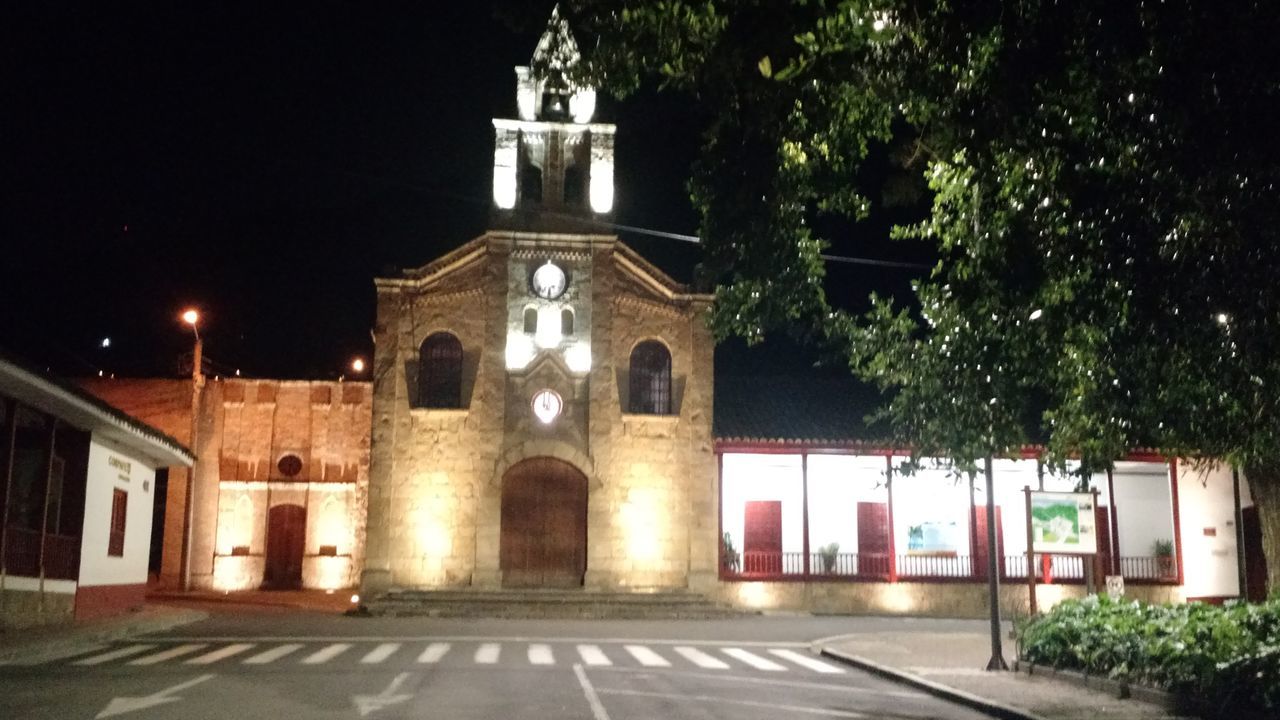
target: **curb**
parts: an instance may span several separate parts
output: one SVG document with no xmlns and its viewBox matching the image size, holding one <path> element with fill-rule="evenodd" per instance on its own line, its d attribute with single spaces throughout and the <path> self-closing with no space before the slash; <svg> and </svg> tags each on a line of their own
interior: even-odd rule
<svg viewBox="0 0 1280 720">
<path fill-rule="evenodd" d="M 0 647 L 0 665 L 34 665 L 77 655 L 101 645 L 128 637 L 159 632 L 207 619 L 210 615 L 202 611 L 162 606 L 151 606 L 162 611 L 149 613 L 147 617 L 125 618 L 105 622 L 100 626 L 65 627 L 51 637 L 21 643 L 8 647 Z"/>
<path fill-rule="evenodd" d="M 266 598 L 241 595 L 234 593 L 225 594 L 185 593 L 157 593 L 148 596 L 149 600 L 164 602 L 191 603 L 201 603 L 294 609 L 329 614 L 342 615 L 348 607 L 340 609 L 320 606 L 301 600 Z"/>
<path fill-rule="evenodd" d="M 880 664 L 869 659 L 824 647 L 819 650 L 821 655 L 863 670 L 886 679 L 911 686 L 943 699 L 953 702 L 1004 720 L 1047 720 L 1042 716 L 981 697 L 926 679 L 915 674 Z"/>
</svg>

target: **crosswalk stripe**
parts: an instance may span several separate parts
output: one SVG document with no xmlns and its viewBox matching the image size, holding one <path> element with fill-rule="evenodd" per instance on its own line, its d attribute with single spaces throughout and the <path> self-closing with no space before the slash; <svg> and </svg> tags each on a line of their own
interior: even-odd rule
<svg viewBox="0 0 1280 720">
<path fill-rule="evenodd" d="M 670 662 L 646 646 L 634 645 L 624 645 L 625 649 L 639 662 L 643 665 L 653 667 L 671 667 Z"/>
<path fill-rule="evenodd" d="M 775 655 L 817 672 L 827 674 L 842 674 L 846 671 L 842 669 L 809 656 L 789 649 L 770 649 L 769 652 Z"/>
<path fill-rule="evenodd" d="M 304 647 L 304 645 L 299 643 L 292 643 L 279 646 L 249 657 L 243 660 L 243 664 L 250 665 L 259 665 L 271 663 Z"/>
<path fill-rule="evenodd" d="M 494 664 L 498 661 L 501 650 L 501 645 L 496 643 L 486 643 L 479 646 L 474 656 L 474 661 L 478 664 Z"/>
<path fill-rule="evenodd" d="M 199 643 L 197 644 L 188 644 L 180 645 L 152 655 L 148 655 L 134 660 L 129 663 L 131 665 L 139 665 L 139 666 L 156 664 L 184 655 L 192 653 L 207 647 L 207 643 Z"/>
<path fill-rule="evenodd" d="M 722 648 L 722 652 L 727 655 L 750 665 L 756 669 L 770 671 L 785 671 L 784 667 L 767 659 L 754 654 L 740 648 Z"/>
<path fill-rule="evenodd" d="M 531 644 L 528 648 L 527 653 L 528 659 L 531 664 L 538 665 L 553 665 L 555 662 L 553 654 L 550 646 L 546 644 Z"/>
<path fill-rule="evenodd" d="M 596 645 L 578 645 L 577 648 L 579 654 L 584 663 L 590 666 L 608 666 L 613 664 L 602 650 Z"/>
<path fill-rule="evenodd" d="M 417 662 L 422 663 L 436 663 L 450 650 L 451 646 L 449 643 L 431 643 L 418 657 Z"/>
<path fill-rule="evenodd" d="M 375 664 L 383 662 L 396 652 L 402 646 L 398 643 L 384 643 L 379 645 L 363 657 L 360 662 L 363 664 Z"/>
<path fill-rule="evenodd" d="M 254 644 L 248 643 L 239 643 L 229 645 L 209 653 L 187 660 L 185 664 L 202 665 L 211 664 L 240 653 L 254 647 Z"/>
<path fill-rule="evenodd" d="M 131 656 L 153 649 L 156 645 L 148 644 L 130 646 L 118 649 L 99 655 L 87 658 L 74 662 L 73 665 L 84 666 L 96 665 Z"/>
<path fill-rule="evenodd" d="M 304 658 L 300 663 L 309 665 L 325 663 L 343 653 L 353 646 L 348 643 L 334 643 Z"/>
<path fill-rule="evenodd" d="M 677 646 L 673 648 L 675 652 L 702 668 L 707 669 L 728 669 L 729 665 L 721 660 L 692 647 L 684 646 Z"/>
</svg>

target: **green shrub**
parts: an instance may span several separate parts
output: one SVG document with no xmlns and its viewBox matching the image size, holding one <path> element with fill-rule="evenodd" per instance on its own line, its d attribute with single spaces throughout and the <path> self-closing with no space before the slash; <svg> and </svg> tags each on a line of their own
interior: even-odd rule
<svg viewBox="0 0 1280 720">
<path fill-rule="evenodd" d="M 1275 718 L 1280 711 L 1280 600 L 1274 599 L 1262 604 L 1232 603 L 1220 607 L 1203 604 L 1151 605 L 1134 601 L 1116 602 L 1103 595 L 1063 602 L 1045 615 L 1032 619 L 1019 630 L 1024 657 L 1029 661 L 1163 687 L 1196 704 L 1207 714 Z"/>
</svg>

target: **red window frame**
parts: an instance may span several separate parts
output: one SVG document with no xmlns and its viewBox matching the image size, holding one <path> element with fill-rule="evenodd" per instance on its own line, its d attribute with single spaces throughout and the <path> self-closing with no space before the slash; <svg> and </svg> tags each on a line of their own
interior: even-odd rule
<svg viewBox="0 0 1280 720">
<path fill-rule="evenodd" d="M 127 517 L 127 491 L 117 488 L 113 492 L 110 527 L 107 552 L 108 556 L 123 557 L 124 551 Z"/>
</svg>

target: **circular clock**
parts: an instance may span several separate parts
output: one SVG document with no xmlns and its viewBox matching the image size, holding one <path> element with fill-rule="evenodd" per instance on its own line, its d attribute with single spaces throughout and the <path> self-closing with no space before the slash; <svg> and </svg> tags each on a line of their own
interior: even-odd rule
<svg viewBox="0 0 1280 720">
<path fill-rule="evenodd" d="M 531 404 L 534 415 L 544 424 L 549 424 L 557 418 L 563 409 L 563 402 L 558 393 L 549 389 L 544 389 L 537 392 L 533 397 Z"/>
<path fill-rule="evenodd" d="M 531 283 L 534 294 L 544 299 L 551 300 L 558 298 L 566 290 L 566 278 L 565 271 L 550 261 L 548 261 L 534 272 Z"/>
</svg>

